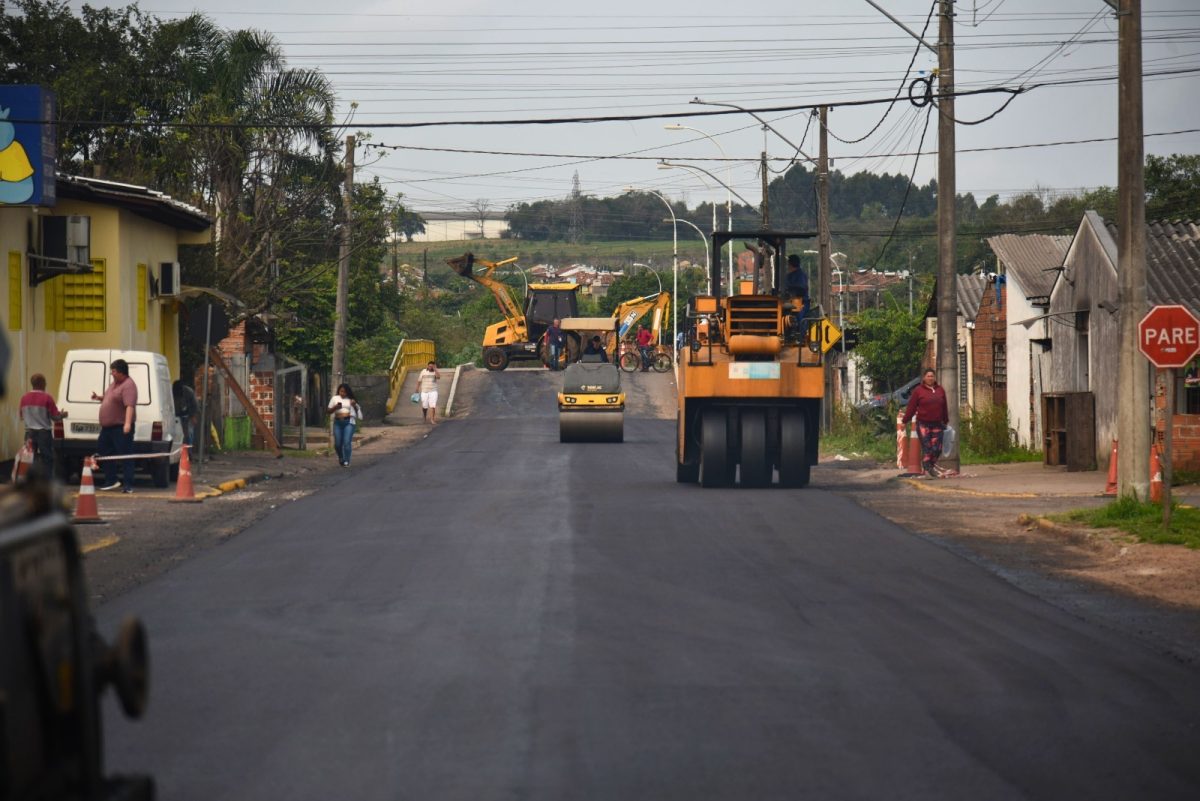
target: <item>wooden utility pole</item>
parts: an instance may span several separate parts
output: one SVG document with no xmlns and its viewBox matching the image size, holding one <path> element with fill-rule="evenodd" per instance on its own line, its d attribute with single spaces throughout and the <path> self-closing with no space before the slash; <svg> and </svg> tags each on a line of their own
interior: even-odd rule
<svg viewBox="0 0 1200 801">
<path fill-rule="evenodd" d="M 1118 160 L 1118 304 L 1119 308 L 1118 415 L 1118 491 L 1120 495 L 1132 494 L 1143 500 L 1149 499 L 1150 399 L 1149 368 L 1140 353 L 1137 338 L 1138 324 L 1147 311 L 1147 285 L 1145 251 L 1144 175 L 1141 25 L 1141 0 L 1111 0 L 1110 4 L 1117 8 L 1119 23 Z"/>
<path fill-rule="evenodd" d="M 819 110 L 819 148 L 817 172 L 818 219 L 819 288 L 818 300 L 823 314 L 828 318 L 832 308 L 832 252 L 829 222 L 829 172 L 828 149 L 828 106 L 821 106 Z M 827 357 L 824 361 L 824 394 L 822 410 L 822 429 L 827 432 L 830 428 L 833 403 L 832 359 Z"/>
<path fill-rule="evenodd" d="M 354 157 L 355 137 L 351 135 L 346 137 L 345 157 L 344 218 L 340 241 L 332 365 L 333 379 L 335 386 L 344 381 L 345 375 L 346 333 L 348 310 L 348 288 L 351 245 L 352 209 L 352 197 L 354 181 Z"/>
<path fill-rule="evenodd" d="M 938 167 L 937 190 L 938 232 L 938 262 L 937 333 L 936 344 L 938 381 L 945 390 L 951 426 L 959 430 L 959 387 L 957 343 L 957 292 L 955 254 L 956 200 L 956 164 L 954 83 L 953 0 L 940 0 L 939 18 L 938 67 L 939 86 L 938 97 Z M 943 459 L 948 468 L 956 469 L 959 463 L 958 456 Z"/>
</svg>

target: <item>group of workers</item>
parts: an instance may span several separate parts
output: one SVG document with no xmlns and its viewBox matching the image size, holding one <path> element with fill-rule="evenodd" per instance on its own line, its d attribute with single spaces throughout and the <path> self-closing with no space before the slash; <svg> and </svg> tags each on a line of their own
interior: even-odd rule
<svg viewBox="0 0 1200 801">
<path fill-rule="evenodd" d="M 566 341 L 566 336 L 561 327 L 561 319 L 555 318 L 547 328 L 543 338 L 547 348 L 547 362 L 550 369 L 557 371 Z M 641 371 L 648 371 L 652 363 L 654 352 L 653 333 L 644 326 L 639 326 L 635 339 L 641 358 Z M 589 361 L 598 359 L 603 362 L 609 362 L 608 354 L 604 339 L 598 334 L 592 336 L 587 342 L 582 353 L 583 357 L 593 357 Z"/>
</svg>

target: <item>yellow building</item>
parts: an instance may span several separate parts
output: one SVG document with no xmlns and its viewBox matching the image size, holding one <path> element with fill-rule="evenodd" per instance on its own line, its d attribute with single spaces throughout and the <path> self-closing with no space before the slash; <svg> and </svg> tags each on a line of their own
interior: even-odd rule
<svg viewBox="0 0 1200 801">
<path fill-rule="evenodd" d="M 56 181 L 57 202 L 54 208 L 0 205 L 0 249 L 6 270 L 0 284 L 0 319 L 11 354 L 5 379 L 6 395 L 0 402 L 0 460 L 12 458 L 20 448 L 23 432 L 18 413 L 19 397 L 29 388 L 30 374 L 44 373 L 50 393 L 57 395 L 62 362 L 68 350 L 80 348 L 147 350 L 165 354 L 175 377 L 179 368 L 179 245 L 209 243 L 211 220 L 198 209 L 144 187 L 63 175 Z"/>
</svg>

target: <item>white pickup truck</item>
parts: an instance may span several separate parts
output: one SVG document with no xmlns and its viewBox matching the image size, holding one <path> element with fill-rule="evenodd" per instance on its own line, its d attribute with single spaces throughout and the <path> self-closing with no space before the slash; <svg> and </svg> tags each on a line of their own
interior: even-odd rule
<svg viewBox="0 0 1200 801">
<path fill-rule="evenodd" d="M 155 352 L 95 349 L 69 350 L 64 362 L 57 398 L 59 408 L 68 413 L 66 419 L 55 423 L 53 444 L 56 476 L 67 482 L 81 470 L 83 457 L 97 453 L 97 439 L 100 433 L 99 414 L 100 402 L 92 399 L 93 392 L 100 396 L 111 383 L 109 368 L 113 360 L 122 359 L 128 363 L 130 376 L 139 390 L 134 431 L 134 454 L 173 454 L 168 458 L 138 459 L 135 468 L 148 472 L 155 486 L 163 489 L 178 475 L 179 454 L 173 453 L 183 441 L 183 430 L 175 416 L 170 374 L 166 357 Z"/>
</svg>

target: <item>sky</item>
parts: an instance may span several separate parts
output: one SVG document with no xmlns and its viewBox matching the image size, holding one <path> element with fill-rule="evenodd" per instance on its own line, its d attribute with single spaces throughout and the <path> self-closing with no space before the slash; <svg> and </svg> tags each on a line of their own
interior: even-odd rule
<svg viewBox="0 0 1200 801">
<path fill-rule="evenodd" d="M 330 78 L 339 97 L 338 119 L 367 139 L 356 151 L 360 179 L 378 178 L 417 212 L 468 211 L 482 202 L 491 210 L 569 195 L 577 172 L 581 192 L 603 198 L 633 186 L 693 205 L 710 199 L 724 204 L 727 186 L 751 204 L 761 201 L 758 155 L 765 149 L 776 172 L 817 153 L 817 126 L 807 108 L 760 113 L 777 133 L 767 131 L 748 113 L 583 123 L 377 127 L 397 123 L 444 123 L 682 114 L 731 109 L 692 103 L 693 98 L 752 109 L 829 105 L 830 155 L 836 170 L 913 175 L 920 185 L 936 176 L 937 122 L 903 96 L 894 106 L 841 104 L 894 98 L 903 82 L 930 75 L 937 56 L 864 0 L 689 0 L 578 2 L 574 0 L 443 0 L 434 4 L 376 0 L 345 7 L 314 0 L 224 0 L 193 7 L 177 0 L 142 0 L 141 10 L 166 19 L 200 10 L 225 27 L 262 29 L 275 35 L 292 67 L 318 68 Z M 958 191 L 1004 198 L 1035 189 L 1051 196 L 1117 183 L 1117 89 L 1115 80 L 1073 81 L 1117 76 L 1117 21 L 1104 0 L 957 0 L 954 37 L 957 88 L 1028 87 L 990 121 L 966 125 L 996 112 L 1009 96 L 992 93 L 957 100 Z M 1194 0 L 1143 0 L 1144 122 L 1146 154 L 1200 153 L 1200 5 Z M 934 0 L 875 0 L 916 33 L 924 27 Z M 936 45 L 938 21 L 934 16 L 924 39 Z M 1112 139 L 1093 143 L 1041 146 L 1080 139 Z M 693 166 L 660 168 L 660 158 Z"/>
</svg>

